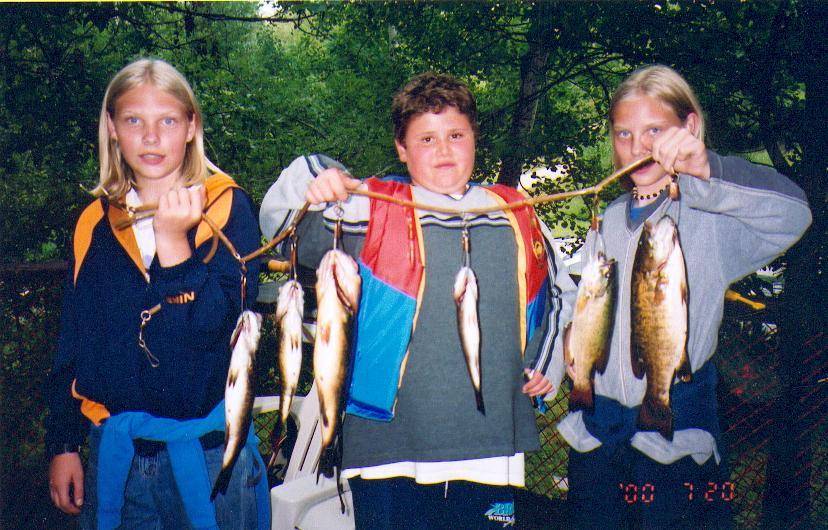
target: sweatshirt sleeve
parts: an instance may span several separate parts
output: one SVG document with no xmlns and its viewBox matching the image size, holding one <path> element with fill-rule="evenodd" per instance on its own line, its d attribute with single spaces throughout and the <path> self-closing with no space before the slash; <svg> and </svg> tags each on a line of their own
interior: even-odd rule
<svg viewBox="0 0 828 530">
<path fill-rule="evenodd" d="M 527 367 L 532 369 L 541 371 L 555 388 L 550 394 L 556 394 L 564 377 L 565 371 L 563 356 L 563 334 L 566 324 L 570 321 L 577 292 L 577 287 L 569 274 L 562 257 L 554 244 L 549 243 L 550 235 L 547 228 L 541 224 L 547 239 L 548 270 L 550 279 L 546 310 L 541 334 L 536 332 L 527 346 L 527 352 L 537 352 L 534 357 L 527 356 Z"/>
<path fill-rule="evenodd" d="M 769 167 L 753 164 L 738 157 L 722 157 L 708 150 L 711 174 L 708 181 L 685 175 L 680 176 L 680 187 L 682 198 L 690 208 L 717 214 L 713 236 L 720 253 L 720 264 L 723 277 L 729 283 L 738 279 L 767 264 L 794 244 L 804 233 L 812 219 L 804 192 L 789 179 Z"/>
<path fill-rule="evenodd" d="M 305 194 L 311 182 L 322 170 L 334 167 L 347 171 L 346 167 L 339 162 L 323 154 L 315 154 L 296 158 L 281 173 L 265 194 L 260 211 L 259 222 L 262 232 L 266 239 L 271 240 L 290 226 L 305 202 Z M 300 243 L 298 251 L 299 262 L 306 267 L 315 268 L 325 252 L 331 248 L 332 231 L 326 227 L 323 212 L 328 206 L 321 204 L 310 207 L 297 228 L 297 233 Z M 353 256 L 358 255 L 360 238 L 355 238 L 346 232 L 343 236 L 343 249 Z M 277 253 L 284 259 L 289 259 L 288 239 L 276 246 Z M 352 196 L 345 203 L 346 210 L 351 211 Z"/>
<path fill-rule="evenodd" d="M 45 438 L 47 459 L 65 452 L 74 452 L 84 442 L 89 423 L 80 413 L 80 402 L 71 395 L 72 383 L 75 377 L 75 362 L 79 337 L 74 315 L 75 309 L 74 284 L 72 274 L 74 264 L 70 264 L 63 295 L 57 351 L 54 362 L 46 380 L 47 387 L 46 392 L 49 408 L 45 424 L 46 430 Z"/>
</svg>

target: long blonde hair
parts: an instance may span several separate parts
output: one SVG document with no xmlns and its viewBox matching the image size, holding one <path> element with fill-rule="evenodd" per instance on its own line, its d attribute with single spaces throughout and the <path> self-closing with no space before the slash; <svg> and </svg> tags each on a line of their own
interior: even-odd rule
<svg viewBox="0 0 828 530">
<path fill-rule="evenodd" d="M 698 128 L 695 135 L 704 142 L 705 128 L 705 121 L 702 109 L 694 92 L 685 79 L 672 68 L 658 64 L 634 70 L 618 87 L 611 98 L 609 110 L 609 130 L 612 131 L 615 110 L 620 102 L 628 97 L 638 95 L 646 95 L 658 99 L 670 108 L 683 123 L 690 113 L 695 113 L 698 117 Z"/>
<path fill-rule="evenodd" d="M 184 77 L 172 66 L 163 60 L 145 58 L 134 61 L 123 68 L 113 77 L 108 86 L 103 100 L 99 122 L 99 151 L 100 175 L 98 185 L 91 191 L 94 196 L 105 196 L 113 200 L 121 200 L 135 183 L 134 172 L 124 159 L 116 140 L 111 137 L 107 123 L 107 116 L 113 117 L 117 99 L 127 91 L 144 84 L 149 84 L 168 93 L 174 97 L 185 107 L 187 115 L 195 124 L 195 133 L 193 139 L 187 144 L 182 167 L 182 177 L 186 186 L 202 183 L 210 173 L 221 171 L 205 155 L 203 141 L 203 124 L 201 111 L 191 87 Z"/>
</svg>

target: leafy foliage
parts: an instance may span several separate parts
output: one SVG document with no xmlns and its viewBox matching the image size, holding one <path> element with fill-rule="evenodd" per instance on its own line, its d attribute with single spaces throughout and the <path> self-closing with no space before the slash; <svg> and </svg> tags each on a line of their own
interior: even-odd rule
<svg viewBox="0 0 828 530">
<path fill-rule="evenodd" d="M 612 170 L 605 118 L 610 94 L 622 77 L 638 66 L 659 61 L 679 69 L 697 90 L 708 119 L 709 144 L 721 152 L 759 153 L 809 191 L 815 213 L 817 234 L 788 266 L 795 273 L 807 265 L 806 278 L 824 277 L 824 217 L 826 180 L 825 113 L 825 5 L 809 0 L 756 2 L 676 1 L 636 2 L 323 2 L 263 2 L 270 15 L 249 2 L 211 3 L 3 4 L 0 10 L 0 156 L 0 265 L 67 257 L 72 226 L 97 179 L 97 129 L 102 97 L 110 76 L 130 61 L 143 55 L 164 58 L 180 69 L 192 84 L 204 111 L 207 155 L 242 184 L 258 202 L 281 169 L 300 153 L 324 152 L 347 163 L 359 177 L 402 170 L 394 152 L 389 113 L 391 97 L 411 75 L 429 69 L 450 72 L 469 83 L 478 100 L 481 130 L 475 180 L 490 181 L 506 177 L 505 161 L 514 160 L 527 171 L 540 166 L 564 168 L 562 175 L 541 181 L 532 193 L 564 191 L 592 185 Z M 22 466 L 36 470 L 43 408 L 39 389 L 54 346 L 58 306 L 56 283 L 20 284 L 3 280 L 3 421 L 13 442 L 25 448 Z M 561 235 L 584 235 L 589 217 L 588 204 L 579 199 L 540 208 L 543 216 Z M 40 298 L 27 309 L 18 306 L 24 291 Z M 602 205 L 619 194 L 617 185 L 601 195 Z"/>
</svg>

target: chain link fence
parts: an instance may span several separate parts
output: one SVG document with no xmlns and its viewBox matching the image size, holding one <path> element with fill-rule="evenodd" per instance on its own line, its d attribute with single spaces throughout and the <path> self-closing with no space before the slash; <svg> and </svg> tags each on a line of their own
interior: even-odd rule
<svg viewBox="0 0 828 530">
<path fill-rule="evenodd" d="M 801 355 L 800 379 L 793 385 L 799 400 L 796 405 L 784 401 L 785 394 L 779 375 L 786 367 L 780 365 L 776 327 L 726 317 L 722 327 L 720 344 L 715 359 L 720 373 L 719 392 L 720 414 L 728 458 L 732 491 L 703 492 L 731 501 L 737 528 L 753 528 L 773 526 L 773 520 L 763 519 L 763 509 L 769 497 L 779 496 L 799 518 L 794 521 L 793 528 L 828 528 L 828 437 L 826 431 L 828 400 L 827 383 L 818 381 L 828 374 L 825 332 L 808 339 Z M 527 458 L 526 483 L 528 489 L 553 499 L 566 499 L 568 447 L 555 428 L 557 421 L 566 413 L 568 406 L 568 389 L 563 389 L 546 413 L 538 418 L 543 449 Z M 767 471 L 770 459 L 774 458 L 772 440 L 781 433 L 791 443 L 798 442 L 803 447 L 794 454 L 794 464 L 783 491 L 768 491 Z M 808 428 L 799 433 L 786 432 L 791 423 L 805 424 Z M 789 418 L 785 411 L 796 411 L 797 417 Z"/>
<path fill-rule="evenodd" d="M 827 333 L 819 333 L 805 342 L 795 370 L 781 361 L 776 325 L 742 315 L 727 315 L 722 325 L 719 349 L 715 357 L 720 372 L 719 397 L 721 419 L 731 473 L 733 514 L 738 528 L 768 527 L 767 505 L 779 497 L 795 513 L 800 514 L 792 526 L 796 528 L 828 528 L 828 427 L 828 383 L 818 381 L 828 376 Z M 75 523 L 51 507 L 46 480 L 47 465 L 43 456 L 44 378 L 55 350 L 60 304 L 60 275 L 51 271 L 0 278 L 0 292 L 3 298 L 1 332 L 3 357 L 0 378 L 2 394 L 1 427 L 2 484 L 0 490 L 1 528 L 72 528 Z M 533 498 L 560 504 L 566 499 L 568 447 L 554 427 L 568 409 L 568 392 L 565 387 L 538 421 L 542 450 L 526 458 L 526 486 Z M 278 394 L 278 382 L 275 355 L 261 355 L 258 369 L 259 395 Z M 258 415 L 256 425 L 266 462 L 270 455 L 270 435 L 279 422 L 277 412 Z M 276 351 L 276 335 L 268 318 L 260 347 L 262 351 Z M 770 488 L 769 474 L 775 469 L 784 475 L 784 490 Z M 779 464 L 780 456 L 792 443 L 797 449 Z M 302 389 L 305 393 L 310 386 L 309 369 L 305 369 Z M 784 374 L 796 372 L 794 381 L 785 381 Z M 806 426 L 792 432 L 791 425 Z"/>
</svg>

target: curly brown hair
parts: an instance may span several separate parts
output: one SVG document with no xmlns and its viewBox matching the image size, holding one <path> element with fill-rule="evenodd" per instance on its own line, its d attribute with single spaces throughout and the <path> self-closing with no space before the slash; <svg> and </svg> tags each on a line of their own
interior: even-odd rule
<svg viewBox="0 0 828 530">
<path fill-rule="evenodd" d="M 477 108 L 474 97 L 465 83 L 449 75 L 428 71 L 413 77 L 393 98 L 391 110 L 395 139 L 403 144 L 408 124 L 419 115 L 430 112 L 439 113 L 449 106 L 453 107 L 468 118 L 476 139 L 478 135 Z"/>
</svg>

